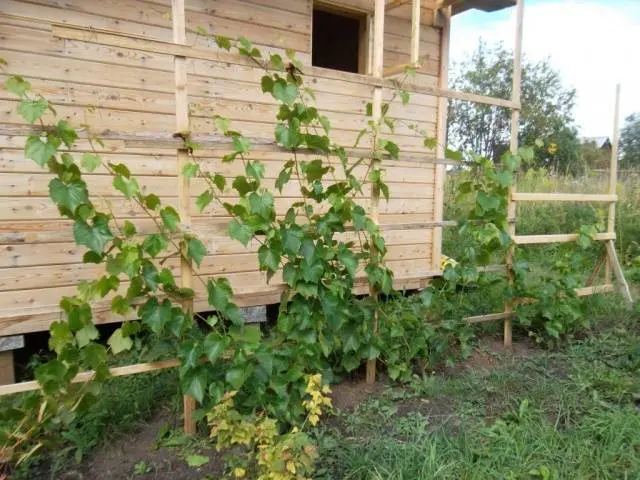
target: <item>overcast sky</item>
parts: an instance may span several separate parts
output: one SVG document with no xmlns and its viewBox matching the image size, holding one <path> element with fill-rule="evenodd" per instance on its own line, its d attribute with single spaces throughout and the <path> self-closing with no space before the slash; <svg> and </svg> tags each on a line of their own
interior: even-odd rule
<svg viewBox="0 0 640 480">
<path fill-rule="evenodd" d="M 622 83 L 621 110 L 622 118 L 634 112 L 640 112 L 640 0 L 525 0 L 523 51 L 528 58 L 535 60 L 549 57 L 553 66 L 560 70 L 565 85 L 577 89 L 576 119 L 582 136 L 610 136 L 612 130 L 615 83 Z M 472 10 L 454 17 L 452 26 L 451 61 L 460 60 L 474 50 L 480 38 L 489 42 L 502 41 L 509 48 L 513 48 L 515 32 L 515 7 L 496 12 L 488 13 Z"/>
</svg>

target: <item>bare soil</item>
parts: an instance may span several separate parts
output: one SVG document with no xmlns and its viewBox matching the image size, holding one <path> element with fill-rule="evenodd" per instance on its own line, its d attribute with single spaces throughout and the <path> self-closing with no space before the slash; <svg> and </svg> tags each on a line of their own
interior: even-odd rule
<svg viewBox="0 0 640 480">
<path fill-rule="evenodd" d="M 157 448 L 157 442 L 160 431 L 167 425 L 177 427 L 178 420 L 166 412 L 160 412 L 153 420 L 142 426 L 139 430 L 124 436 L 109 444 L 97 450 L 84 462 L 76 468 L 68 470 L 60 476 L 60 480 L 117 480 L 121 479 L 152 480 L 183 480 L 210 478 L 219 478 L 223 471 L 223 464 L 221 456 L 214 449 L 202 451 L 197 453 L 210 457 L 210 462 L 198 469 L 189 467 L 179 455 L 179 449 Z M 143 462 L 149 472 L 134 474 L 135 465 Z"/>
<path fill-rule="evenodd" d="M 68 470 L 58 477 L 62 480 L 117 480 L 121 479 L 150 480 L 183 480 L 210 478 L 219 478 L 223 471 L 223 458 L 213 449 L 198 452 L 210 458 L 210 462 L 199 469 L 189 468 L 178 449 L 157 448 L 159 434 L 166 426 L 179 427 L 179 419 L 165 411 L 158 414 L 155 418 L 138 429 L 98 449 L 78 467 Z M 501 338 L 487 336 L 480 339 L 477 346 L 469 357 L 452 367 L 435 369 L 437 375 L 454 376 L 471 370 L 481 375 L 487 375 L 497 368 L 502 368 L 519 359 L 539 354 L 540 350 L 528 339 L 518 339 L 510 349 L 503 346 Z M 337 410 L 345 412 L 350 411 L 369 399 L 378 396 L 394 386 L 381 374 L 374 385 L 366 384 L 363 371 L 359 371 L 332 387 L 332 403 Z M 433 419 L 429 427 L 434 429 L 447 425 L 455 429 L 459 422 L 451 399 L 444 395 L 432 398 L 410 398 L 396 402 L 398 416 L 405 416 L 414 411 Z M 149 472 L 134 474 L 135 465 L 143 462 Z M 333 419 L 329 418 L 328 423 L 337 425 Z"/>
</svg>

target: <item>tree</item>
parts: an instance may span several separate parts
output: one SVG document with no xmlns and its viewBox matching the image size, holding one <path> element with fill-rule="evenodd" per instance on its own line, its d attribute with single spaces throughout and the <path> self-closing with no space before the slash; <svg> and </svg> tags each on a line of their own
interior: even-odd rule
<svg viewBox="0 0 640 480">
<path fill-rule="evenodd" d="M 544 143 L 536 148 L 535 161 L 537 166 L 544 166 L 565 171 L 579 170 L 580 147 L 574 122 L 575 89 L 564 88 L 559 72 L 551 66 L 548 59 L 537 62 L 531 62 L 524 58 L 522 66 L 521 118 L 519 128 L 519 142 L 523 145 L 533 145 L 538 138 Z M 470 150 L 495 160 L 509 147 L 510 131 L 510 109 L 459 101 L 451 101 L 449 111 L 448 140 L 451 145 L 461 150 Z M 500 43 L 490 46 L 482 41 L 471 57 L 455 66 L 453 70 L 452 89 L 500 98 L 510 98 L 512 88 L 513 54 Z"/>
<path fill-rule="evenodd" d="M 630 115 L 625 119 L 625 123 L 621 131 L 620 143 L 620 147 L 621 157 L 620 155 L 621 165 L 625 168 L 640 166 L 640 113 L 638 112 Z"/>
</svg>

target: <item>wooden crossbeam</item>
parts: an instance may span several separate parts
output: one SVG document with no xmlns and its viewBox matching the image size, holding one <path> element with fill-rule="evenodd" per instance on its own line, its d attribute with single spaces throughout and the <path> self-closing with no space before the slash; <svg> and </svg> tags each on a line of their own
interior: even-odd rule
<svg viewBox="0 0 640 480">
<path fill-rule="evenodd" d="M 524 201 L 547 202 L 557 201 L 566 202 L 613 202 L 617 201 L 617 195 L 607 194 L 591 194 L 569 193 L 544 193 L 522 192 L 514 192 L 512 195 L 512 200 L 517 201 Z"/>
<path fill-rule="evenodd" d="M 387 12 L 391 10 L 405 5 L 411 3 L 412 0 L 390 0 L 385 6 L 385 11 L 388 11 Z"/>
<path fill-rule="evenodd" d="M 620 292 L 630 305 L 634 302 L 627 282 L 618 259 L 613 240 L 606 242 L 606 247 L 610 265 L 616 277 L 616 280 L 620 290 Z"/>
<path fill-rule="evenodd" d="M 576 241 L 579 237 L 579 234 L 547 234 L 543 235 L 516 235 L 512 237 L 513 240 L 516 245 L 532 245 L 537 244 L 560 243 L 567 243 Z M 607 241 L 615 239 L 615 233 L 610 233 L 607 232 L 603 233 L 598 233 L 591 238 L 596 241 Z"/>
</svg>

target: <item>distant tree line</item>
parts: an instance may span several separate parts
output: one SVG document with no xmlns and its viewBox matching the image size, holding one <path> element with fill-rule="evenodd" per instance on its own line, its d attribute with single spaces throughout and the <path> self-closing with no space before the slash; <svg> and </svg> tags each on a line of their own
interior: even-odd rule
<svg viewBox="0 0 640 480">
<path fill-rule="evenodd" d="M 524 57 L 522 64 L 521 118 L 519 128 L 519 144 L 524 145 L 533 145 L 540 140 L 535 148 L 534 166 L 543 167 L 566 174 L 580 175 L 590 168 L 607 168 L 609 161 L 610 151 L 590 142 L 582 143 L 579 137 L 574 115 L 576 93 L 575 89 L 565 87 L 559 72 L 551 66 L 549 59 L 533 62 Z M 511 110 L 506 108 L 453 100 L 449 103 L 448 143 L 457 149 L 470 150 L 496 161 L 509 147 Z M 474 52 L 469 58 L 453 66 L 451 87 L 457 90 L 506 99 L 511 97 L 513 68 L 513 53 L 501 44 L 489 45 L 482 40 Z M 626 166 L 640 165 L 640 114 L 634 114 L 627 118 L 621 133 L 621 165 Z"/>
</svg>

